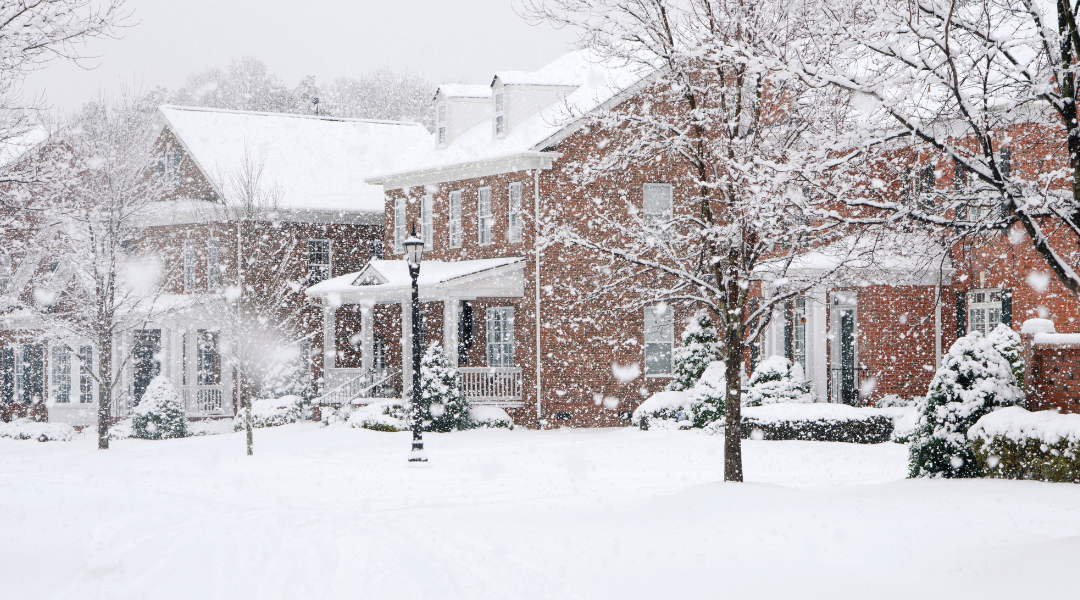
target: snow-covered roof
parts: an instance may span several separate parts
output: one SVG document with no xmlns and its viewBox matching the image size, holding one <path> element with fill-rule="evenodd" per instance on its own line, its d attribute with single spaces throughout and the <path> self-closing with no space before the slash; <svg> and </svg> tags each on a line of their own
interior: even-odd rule
<svg viewBox="0 0 1080 600">
<path fill-rule="evenodd" d="M 436 94 L 440 93 L 444 96 L 450 98 L 456 97 L 475 98 L 491 98 L 491 87 L 487 85 L 453 84 L 443 84 L 438 87 Z"/>
<path fill-rule="evenodd" d="M 309 287 L 304 293 L 311 297 L 324 297 L 335 294 L 346 298 L 360 296 L 385 298 L 404 295 L 411 290 L 411 278 L 404 258 L 395 260 L 371 260 L 362 270 L 332 278 Z M 421 295 L 427 297 L 446 291 L 459 284 L 469 286 L 479 278 L 498 278 L 511 274 L 519 274 L 524 265 L 524 259 L 520 257 L 504 257 L 500 258 L 454 261 L 426 260 L 422 262 L 418 282 Z M 496 282 L 498 287 L 517 288 L 521 284 L 513 277 L 505 281 Z"/>
<path fill-rule="evenodd" d="M 263 176 L 267 185 L 276 187 L 280 192 L 279 209 L 299 211 L 383 212 L 383 189 L 364 181 L 373 174 L 403 168 L 412 150 L 430 140 L 427 131 L 420 124 L 172 106 L 167 105 L 159 108 L 168 126 L 203 172 L 220 191 L 223 179 L 241 170 L 246 159 L 264 163 Z"/>
<path fill-rule="evenodd" d="M 494 138 L 490 121 L 484 120 L 458 136 L 445 148 L 438 148 L 432 136 L 412 152 L 405 167 L 397 170 L 389 169 L 367 180 L 374 183 L 393 184 L 407 174 L 429 171 L 439 171 L 455 165 L 496 160 L 539 151 L 547 147 L 551 138 L 577 121 L 583 115 L 595 109 L 648 76 L 653 70 L 634 65 L 605 62 L 590 51 L 578 51 L 563 56 L 538 71 L 526 74 L 514 72 L 499 73 L 498 77 L 505 83 L 503 74 L 516 84 L 577 86 L 563 100 L 539 111 L 513 127 L 501 138 Z M 458 176 L 452 174 L 440 179 L 437 174 L 431 179 L 446 181 Z"/>
</svg>

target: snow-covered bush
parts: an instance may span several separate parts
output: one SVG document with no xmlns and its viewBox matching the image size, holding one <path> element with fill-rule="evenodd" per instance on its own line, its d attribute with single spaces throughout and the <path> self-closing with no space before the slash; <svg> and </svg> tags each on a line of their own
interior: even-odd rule
<svg viewBox="0 0 1080 600">
<path fill-rule="evenodd" d="M 755 407 L 748 407 L 743 410 L 740 431 L 741 437 L 770 440 L 801 440 L 858 443 L 882 443 L 890 440 L 894 427 L 892 417 L 875 408 L 858 408 L 842 404 L 825 403 L 803 404 L 789 404 L 778 403 Z"/>
<path fill-rule="evenodd" d="M 425 420 L 425 425 L 433 431 L 444 432 L 469 429 L 470 425 L 469 418 L 469 401 L 461 390 L 458 369 L 453 365 L 440 346 L 432 344 L 423 356 L 421 363 L 421 405 Z"/>
<path fill-rule="evenodd" d="M 987 335 L 987 340 L 1009 364 L 1017 385 L 1022 391 L 1024 388 L 1024 374 L 1025 364 L 1023 356 L 1023 346 L 1021 338 L 1010 326 L 1000 324 Z"/>
<path fill-rule="evenodd" d="M 693 427 L 698 428 L 703 428 L 723 418 L 725 414 L 726 386 L 726 366 L 724 362 L 719 360 L 711 362 L 700 376 L 695 385 L 689 390 L 690 400 L 690 411 Z"/>
<path fill-rule="evenodd" d="M 913 434 L 909 460 L 909 476 L 914 477 L 974 477 L 978 475 L 973 449 L 967 438 L 967 432 L 980 418 L 998 408 L 1015 405 L 1023 401 L 1025 395 L 1016 385 L 1009 362 L 977 330 L 972 332 L 956 341 L 942 360 L 942 364 L 931 383 L 928 394 L 918 405 L 919 418 Z"/>
<path fill-rule="evenodd" d="M 145 439 L 158 439 L 181 438 L 186 436 L 186 409 L 172 385 L 164 376 L 157 376 L 149 383 L 140 401 L 133 411 L 133 437 Z"/>
<path fill-rule="evenodd" d="M 404 403 L 399 399 L 390 399 L 385 401 L 377 402 L 355 408 L 344 418 L 351 427 L 391 432 L 410 430 L 411 416 L 410 411 L 411 403 Z"/>
<path fill-rule="evenodd" d="M 811 403 L 816 400 L 810 392 L 810 383 L 805 381 L 801 365 L 795 364 L 782 356 L 774 355 L 763 361 L 755 368 L 748 382 L 749 387 L 743 402 L 747 406 L 759 406 L 775 403 Z"/>
<path fill-rule="evenodd" d="M 672 381 L 667 388 L 672 391 L 687 391 L 694 387 L 710 364 L 722 358 L 722 346 L 711 320 L 704 311 L 699 311 L 691 319 L 682 336 L 682 344 L 673 351 L 674 368 Z"/>
<path fill-rule="evenodd" d="M 638 406 L 632 413 L 632 424 L 637 425 L 643 430 L 656 429 L 689 428 L 693 426 L 693 403 L 690 392 L 672 391 L 665 391 L 654 394 Z"/>
<path fill-rule="evenodd" d="M 470 420 L 473 428 L 497 428 L 514 429 L 514 425 L 512 420 L 506 412 L 502 408 L 491 406 L 472 406 L 470 409 Z"/>
<path fill-rule="evenodd" d="M 912 402 L 904 399 L 898 395 L 894 394 L 886 394 L 875 403 L 877 408 L 894 408 L 907 407 L 913 404 Z"/>
<path fill-rule="evenodd" d="M 9 438 L 17 440 L 34 440 L 42 442 L 51 441 L 70 441 L 76 436 L 76 432 L 72 426 L 64 423 L 57 423 L 39 422 L 28 419 L 19 419 L 6 423 L 0 422 L 0 438 Z"/>
<path fill-rule="evenodd" d="M 252 404 L 251 413 L 252 427 L 258 428 L 278 426 L 304 420 L 304 402 L 302 397 L 294 395 L 288 395 L 280 398 L 255 400 Z M 243 411 L 234 418 L 234 431 L 242 431 L 245 427 L 245 417 Z"/>
<path fill-rule="evenodd" d="M 975 459 L 981 474 L 995 478 L 1020 479 L 1080 483 L 1080 414 L 1060 414 L 1055 411 L 1030 412 L 1015 406 L 1001 409 L 984 416 L 968 431 L 968 437 L 973 444 Z"/>
</svg>

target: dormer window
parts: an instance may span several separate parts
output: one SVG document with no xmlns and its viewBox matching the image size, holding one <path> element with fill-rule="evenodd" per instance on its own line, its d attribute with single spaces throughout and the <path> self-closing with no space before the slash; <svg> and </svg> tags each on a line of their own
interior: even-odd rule
<svg viewBox="0 0 1080 600">
<path fill-rule="evenodd" d="M 494 105 L 495 131 L 496 137 L 503 137 L 506 133 L 506 125 L 505 108 L 504 93 L 500 91 L 494 94 Z"/>
<path fill-rule="evenodd" d="M 440 148 L 445 147 L 447 143 L 447 133 L 448 129 L 447 124 L 447 114 L 448 108 L 446 103 L 439 103 L 436 108 L 437 143 Z"/>
</svg>

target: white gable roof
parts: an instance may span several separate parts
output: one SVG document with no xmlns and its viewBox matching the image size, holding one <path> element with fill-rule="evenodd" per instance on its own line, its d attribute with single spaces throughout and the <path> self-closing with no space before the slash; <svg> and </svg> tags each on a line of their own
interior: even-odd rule
<svg viewBox="0 0 1080 600">
<path fill-rule="evenodd" d="M 418 124 L 172 106 L 159 107 L 168 126 L 220 193 L 222 179 L 241 169 L 246 157 L 265 164 L 263 176 L 267 185 L 277 187 L 281 194 L 280 209 L 296 211 L 384 212 L 382 188 L 364 181 L 373 174 L 402 168 L 412 149 L 430 140 L 425 128 Z"/>
</svg>

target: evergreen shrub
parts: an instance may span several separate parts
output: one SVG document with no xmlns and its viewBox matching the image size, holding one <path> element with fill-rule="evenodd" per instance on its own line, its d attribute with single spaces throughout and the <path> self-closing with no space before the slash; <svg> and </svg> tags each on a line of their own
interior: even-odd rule
<svg viewBox="0 0 1080 600">
<path fill-rule="evenodd" d="M 801 365 L 794 364 L 783 356 L 775 355 L 763 361 L 755 368 L 748 382 L 748 389 L 743 403 L 747 406 L 759 406 L 776 403 L 812 403 L 816 400 L 810 392 L 810 382 L 805 381 Z"/>
<path fill-rule="evenodd" d="M 132 422 L 132 437 L 155 440 L 186 437 L 187 430 L 186 408 L 171 384 L 163 375 L 153 379 L 147 387 L 140 401 L 133 411 Z"/>
<path fill-rule="evenodd" d="M 981 475 L 994 478 L 1080 483 L 1080 415 L 1060 414 L 1055 411 L 1029 412 L 1019 407 L 1008 407 L 981 418 L 969 431 L 968 435 L 973 447 L 976 464 Z"/>
<path fill-rule="evenodd" d="M 471 426 L 469 413 L 470 405 L 467 398 L 461 389 L 458 369 L 449 359 L 439 345 L 431 345 L 421 359 L 421 402 L 422 412 L 425 417 L 425 426 L 432 431 L 443 432 L 469 429 Z"/>
</svg>

